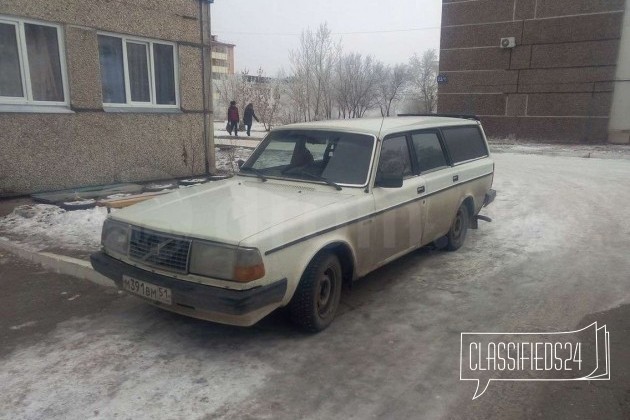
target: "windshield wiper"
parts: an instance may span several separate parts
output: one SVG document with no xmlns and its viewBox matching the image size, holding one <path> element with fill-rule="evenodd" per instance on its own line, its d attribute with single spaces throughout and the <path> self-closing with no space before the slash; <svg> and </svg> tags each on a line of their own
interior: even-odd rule
<svg viewBox="0 0 630 420">
<path fill-rule="evenodd" d="M 245 171 L 250 171 L 256 175 L 256 176 L 262 180 L 262 182 L 265 182 L 269 179 L 264 175 L 263 175 L 261 171 L 252 167 L 242 167 L 241 166 L 240 171 L 247 170 Z"/>
<path fill-rule="evenodd" d="M 329 180 L 324 177 L 307 172 L 303 170 L 296 171 L 292 171 L 288 170 L 290 171 L 286 171 L 286 174 L 290 172 L 295 174 L 298 175 L 309 177 L 312 179 L 318 180 L 323 182 L 335 188 L 336 190 L 341 191 L 342 189 L 339 185 L 334 182 Z"/>
</svg>

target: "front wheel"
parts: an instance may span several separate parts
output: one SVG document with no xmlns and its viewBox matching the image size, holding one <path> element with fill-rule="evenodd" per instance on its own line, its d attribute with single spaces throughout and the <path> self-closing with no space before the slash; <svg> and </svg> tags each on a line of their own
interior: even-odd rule
<svg viewBox="0 0 630 420">
<path fill-rule="evenodd" d="M 447 249 L 450 251 L 454 251 L 460 248 L 463 244 L 465 240 L 467 231 L 469 226 L 470 218 L 467 206 L 463 203 L 459 208 L 451 227 L 447 235 L 448 242 Z"/>
<path fill-rule="evenodd" d="M 310 262 L 304 273 L 289 305 L 290 317 L 293 322 L 303 329 L 309 332 L 318 332 L 328 327 L 334 318 L 339 304 L 342 286 L 342 270 L 337 256 L 330 253 L 321 253 Z"/>
</svg>

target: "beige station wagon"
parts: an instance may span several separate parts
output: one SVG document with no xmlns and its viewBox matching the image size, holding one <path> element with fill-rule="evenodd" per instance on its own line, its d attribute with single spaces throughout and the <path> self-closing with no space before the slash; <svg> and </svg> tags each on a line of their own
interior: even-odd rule
<svg viewBox="0 0 630 420">
<path fill-rule="evenodd" d="M 111 214 L 103 226 L 102 251 L 91 256 L 94 269 L 114 280 L 120 288 L 169 311 L 222 323 L 245 326 L 252 325 L 279 307 L 287 306 L 292 320 L 307 331 L 321 331 L 332 322 L 338 307 L 342 286 L 426 244 L 437 243 L 451 251 L 462 247 L 468 227 L 475 227 L 480 210 L 496 197 L 492 188 L 494 166 L 481 125 L 476 119 L 431 116 L 360 119 L 294 124 L 276 128 L 262 141 L 235 177 L 174 192 Z"/>
</svg>

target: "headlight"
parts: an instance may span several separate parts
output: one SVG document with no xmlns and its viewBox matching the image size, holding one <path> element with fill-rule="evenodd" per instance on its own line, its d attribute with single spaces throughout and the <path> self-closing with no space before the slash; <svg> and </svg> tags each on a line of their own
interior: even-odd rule
<svg viewBox="0 0 630 420">
<path fill-rule="evenodd" d="M 109 219 L 106 219 L 103 226 L 101 241 L 102 246 L 108 251 L 112 251 L 121 254 L 127 255 L 129 243 L 129 226 Z"/>
<path fill-rule="evenodd" d="M 198 241 L 193 241 L 191 250 L 189 271 L 194 274 L 227 280 L 242 282 L 249 282 L 263 277 L 265 273 L 264 265 L 259 250 L 252 248 L 244 248 L 210 243 Z"/>
</svg>

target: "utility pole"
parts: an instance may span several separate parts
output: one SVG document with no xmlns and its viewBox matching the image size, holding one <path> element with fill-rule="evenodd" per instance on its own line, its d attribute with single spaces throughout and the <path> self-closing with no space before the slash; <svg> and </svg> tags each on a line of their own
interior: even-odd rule
<svg viewBox="0 0 630 420">
<path fill-rule="evenodd" d="M 216 169 L 216 162 L 214 142 L 214 118 L 213 105 L 212 50 L 211 15 L 211 5 L 215 0 L 200 0 L 200 26 L 202 45 L 202 70 L 203 76 L 202 81 L 204 116 L 204 140 L 205 170 L 206 174 L 214 173 Z"/>
</svg>

